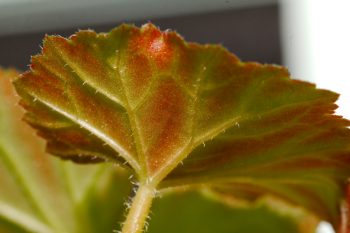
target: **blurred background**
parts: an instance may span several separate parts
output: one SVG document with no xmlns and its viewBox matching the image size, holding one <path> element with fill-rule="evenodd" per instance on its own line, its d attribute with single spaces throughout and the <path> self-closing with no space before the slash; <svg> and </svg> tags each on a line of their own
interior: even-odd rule
<svg viewBox="0 0 350 233">
<path fill-rule="evenodd" d="M 123 22 L 127 22 L 141 25 L 146 22 L 153 22 L 162 29 L 172 29 L 184 36 L 186 40 L 204 43 L 220 43 L 245 61 L 257 61 L 263 63 L 269 63 L 282 64 L 288 67 L 293 78 L 314 82 L 319 87 L 333 90 L 341 94 L 338 113 L 350 119 L 350 78 L 349 74 L 350 50 L 350 0 L 190 0 L 95 0 L 0 0 L 0 65 L 4 67 L 15 67 L 25 71 L 30 61 L 30 56 L 39 52 L 42 39 L 45 34 L 56 34 L 68 36 L 79 29 L 93 29 L 99 32 L 108 30 Z M 319 225 L 318 233 L 329 233 L 334 232 L 326 222 Z"/>
</svg>

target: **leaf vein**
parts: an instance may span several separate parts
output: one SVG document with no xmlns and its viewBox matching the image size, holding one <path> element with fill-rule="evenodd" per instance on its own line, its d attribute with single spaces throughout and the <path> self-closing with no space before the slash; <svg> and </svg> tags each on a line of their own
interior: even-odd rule
<svg viewBox="0 0 350 233">
<path fill-rule="evenodd" d="M 135 159 L 126 150 L 107 135 L 105 134 L 94 126 L 83 120 L 50 103 L 38 97 L 31 94 L 31 96 L 52 110 L 64 116 L 81 127 L 87 130 L 103 141 L 117 152 L 127 161 L 129 162 L 132 167 L 136 170 L 139 170 L 139 165 Z"/>
</svg>

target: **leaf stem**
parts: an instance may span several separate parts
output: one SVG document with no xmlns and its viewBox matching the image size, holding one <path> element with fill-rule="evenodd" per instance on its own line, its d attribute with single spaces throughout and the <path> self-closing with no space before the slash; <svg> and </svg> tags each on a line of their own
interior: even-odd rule
<svg viewBox="0 0 350 233">
<path fill-rule="evenodd" d="M 140 185 L 132 201 L 131 207 L 129 211 L 126 219 L 123 225 L 122 233 L 142 233 L 144 228 L 149 211 L 152 204 L 153 199 L 155 196 L 155 189 L 154 185 L 147 183 L 145 184 L 140 184 Z"/>
</svg>

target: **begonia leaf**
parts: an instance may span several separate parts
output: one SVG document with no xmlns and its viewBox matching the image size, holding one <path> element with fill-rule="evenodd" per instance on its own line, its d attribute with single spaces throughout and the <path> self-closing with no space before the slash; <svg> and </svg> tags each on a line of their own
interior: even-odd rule
<svg viewBox="0 0 350 233">
<path fill-rule="evenodd" d="M 31 69 L 14 83 L 22 98 L 21 104 L 27 109 L 25 120 L 38 130 L 39 135 L 47 139 L 47 150 L 52 154 L 82 163 L 109 161 L 130 167 L 141 183 L 150 183 L 160 188 L 172 188 L 178 186 L 210 187 L 218 195 L 252 201 L 266 194 L 302 207 L 324 220 L 330 221 L 336 227 L 340 221 L 340 203 L 345 194 L 346 180 L 350 174 L 350 138 L 349 121 L 333 114 L 338 95 L 330 91 L 317 89 L 313 84 L 291 79 L 287 70 L 282 67 L 242 61 L 219 45 L 202 45 L 186 42 L 175 32 L 168 31 L 162 32 L 150 23 L 140 28 L 124 24 L 108 33 L 98 34 L 92 31 L 80 31 L 68 39 L 57 36 L 47 36 L 44 41 L 42 53 L 32 57 Z"/>
</svg>

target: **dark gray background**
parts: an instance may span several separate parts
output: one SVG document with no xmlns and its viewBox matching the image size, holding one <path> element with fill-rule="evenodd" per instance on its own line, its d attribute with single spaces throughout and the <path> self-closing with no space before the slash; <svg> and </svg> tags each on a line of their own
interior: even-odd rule
<svg viewBox="0 0 350 233">
<path fill-rule="evenodd" d="M 157 19 L 150 19 L 141 21 L 131 22 L 137 25 L 141 25 L 146 22 L 152 22 L 157 25 L 163 30 L 168 29 L 176 30 L 188 41 L 193 41 L 201 43 L 220 43 L 245 61 L 256 61 L 264 63 L 281 63 L 281 54 L 279 32 L 279 18 L 277 5 L 272 5 L 256 8 L 249 8 L 199 14 Z M 30 61 L 30 56 L 39 53 L 41 42 L 45 34 L 58 34 L 64 36 L 68 36 L 77 31 L 77 28 L 69 28 L 65 30 L 58 30 L 52 29 L 51 31 L 0 37 L 0 66 L 5 67 L 15 67 L 25 71 Z M 117 22 L 113 24 L 103 25 L 91 25 L 89 28 L 99 32 L 108 31 L 122 22 Z M 82 27 L 79 29 L 85 29 L 88 27 Z"/>
</svg>

